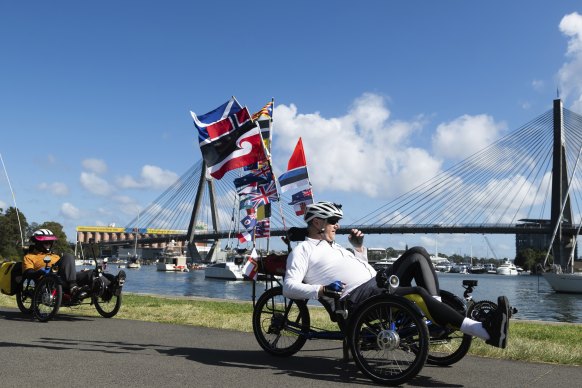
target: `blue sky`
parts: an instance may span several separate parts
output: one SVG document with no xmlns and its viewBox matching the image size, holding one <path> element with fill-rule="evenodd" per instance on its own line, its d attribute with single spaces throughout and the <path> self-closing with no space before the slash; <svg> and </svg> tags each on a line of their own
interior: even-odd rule
<svg viewBox="0 0 582 388">
<path fill-rule="evenodd" d="M 55 1 L 0 2 L 0 130 L 2 138 L 0 149 L 20 208 L 30 222 L 59 221 L 72 241 L 76 225 L 124 225 L 201 157 L 189 112 L 205 113 L 226 101 L 232 94 L 253 112 L 275 97 L 274 163 L 276 171 L 282 172 L 299 135 L 303 139 L 316 199 L 341 201 L 346 211 L 346 221 L 355 219 L 550 109 L 558 87 L 566 107 L 582 114 L 582 9 L 571 1 L 456 1 L 308 1 L 281 2 L 103 1 L 99 2 Z M 438 250 L 450 254 L 487 250 L 482 237 L 438 236 Z M 433 252 L 436 236 L 394 236 L 368 236 L 370 246 L 426 245 Z M 505 236 L 496 239 L 497 256 L 514 257 L 514 240 Z M 14 206 L 4 173 L 0 178 L 0 207 Z"/>
</svg>

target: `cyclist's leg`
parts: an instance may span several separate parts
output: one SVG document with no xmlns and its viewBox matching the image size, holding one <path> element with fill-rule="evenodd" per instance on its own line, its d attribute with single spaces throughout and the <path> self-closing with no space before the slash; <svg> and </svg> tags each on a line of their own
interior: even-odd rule
<svg viewBox="0 0 582 388">
<path fill-rule="evenodd" d="M 377 286 L 376 278 L 374 277 L 369 280 L 351 291 L 349 295 L 345 297 L 346 304 L 347 310 L 354 311 L 359 305 L 372 296 L 379 294 L 386 290 Z"/>
<path fill-rule="evenodd" d="M 433 297 L 422 287 L 398 287 L 395 292 L 398 295 L 403 296 L 411 294 L 415 294 L 420 295 L 426 306 L 430 314 L 436 323 L 443 326 L 450 325 L 458 329 L 460 329 L 465 317 L 454 309 L 446 304 L 439 301 Z"/>
<path fill-rule="evenodd" d="M 413 247 L 406 251 L 394 264 L 391 271 L 393 274 L 397 275 L 402 286 L 411 286 L 413 279 L 417 286 L 423 287 L 431 295 L 436 296 L 440 295 L 440 291 L 437 275 L 429 255 L 425 249 L 421 247 Z"/>
<path fill-rule="evenodd" d="M 72 287 L 77 284 L 75 261 L 74 256 L 66 252 L 57 262 L 58 268 L 58 273 L 61 277 L 66 283 L 67 288 Z"/>
</svg>

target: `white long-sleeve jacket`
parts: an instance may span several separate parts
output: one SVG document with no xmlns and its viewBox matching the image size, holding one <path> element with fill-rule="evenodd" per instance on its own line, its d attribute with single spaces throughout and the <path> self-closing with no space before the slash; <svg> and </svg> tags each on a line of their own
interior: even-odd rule
<svg viewBox="0 0 582 388">
<path fill-rule="evenodd" d="M 356 251 L 355 255 L 335 242 L 331 243 L 321 240 L 307 238 L 292 250 L 288 257 L 283 287 L 283 294 L 287 297 L 294 299 L 317 299 L 319 288 L 339 280 L 346 284 L 341 298 L 346 296 L 354 289 L 376 275 L 374 268 L 367 263 L 367 251 L 364 247 L 363 252 Z"/>
</svg>

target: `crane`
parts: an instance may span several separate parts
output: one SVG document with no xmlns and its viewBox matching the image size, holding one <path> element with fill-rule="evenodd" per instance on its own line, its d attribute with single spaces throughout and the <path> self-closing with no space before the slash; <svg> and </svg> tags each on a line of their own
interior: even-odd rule
<svg viewBox="0 0 582 388">
<path fill-rule="evenodd" d="M 499 260 L 492 245 L 489 240 L 487 236 L 485 235 L 483 235 L 484 238 L 487 244 L 492 252 L 493 256 L 494 256 L 495 260 L 499 261 Z"/>
</svg>

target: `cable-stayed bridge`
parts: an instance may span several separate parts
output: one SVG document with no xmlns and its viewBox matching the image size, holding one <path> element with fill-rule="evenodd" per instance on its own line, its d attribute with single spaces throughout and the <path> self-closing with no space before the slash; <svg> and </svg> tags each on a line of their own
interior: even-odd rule
<svg viewBox="0 0 582 388">
<path fill-rule="evenodd" d="M 555 262 L 564 265 L 573 249 L 573 244 L 582 224 L 581 193 L 582 116 L 564 108 L 561 100 L 555 100 L 552 108 L 489 146 L 404 194 L 356 220 L 350 225 L 343 224 L 338 233 L 347 233 L 354 226 L 368 234 L 421 233 L 542 234 L 555 237 L 552 252 Z M 241 229 L 237 195 L 232 180 L 240 175 L 240 171 L 231 171 L 220 180 L 208 179 L 205 174 L 205 165 L 201 162 L 193 166 L 170 187 L 128 224 L 127 228 L 145 227 L 155 229 L 184 230 L 183 234 L 172 235 L 172 239 L 190 242 L 189 249 L 194 258 L 199 256 L 194 242 L 216 242 L 221 239 L 236 238 L 236 232 Z M 294 214 L 290 196 L 282 194 L 279 202 L 272 203 L 271 236 L 281 236 L 291 226 L 304 226 L 302 219 Z M 139 238 L 140 244 L 168 240 L 170 236 L 152 236 Z"/>
</svg>

